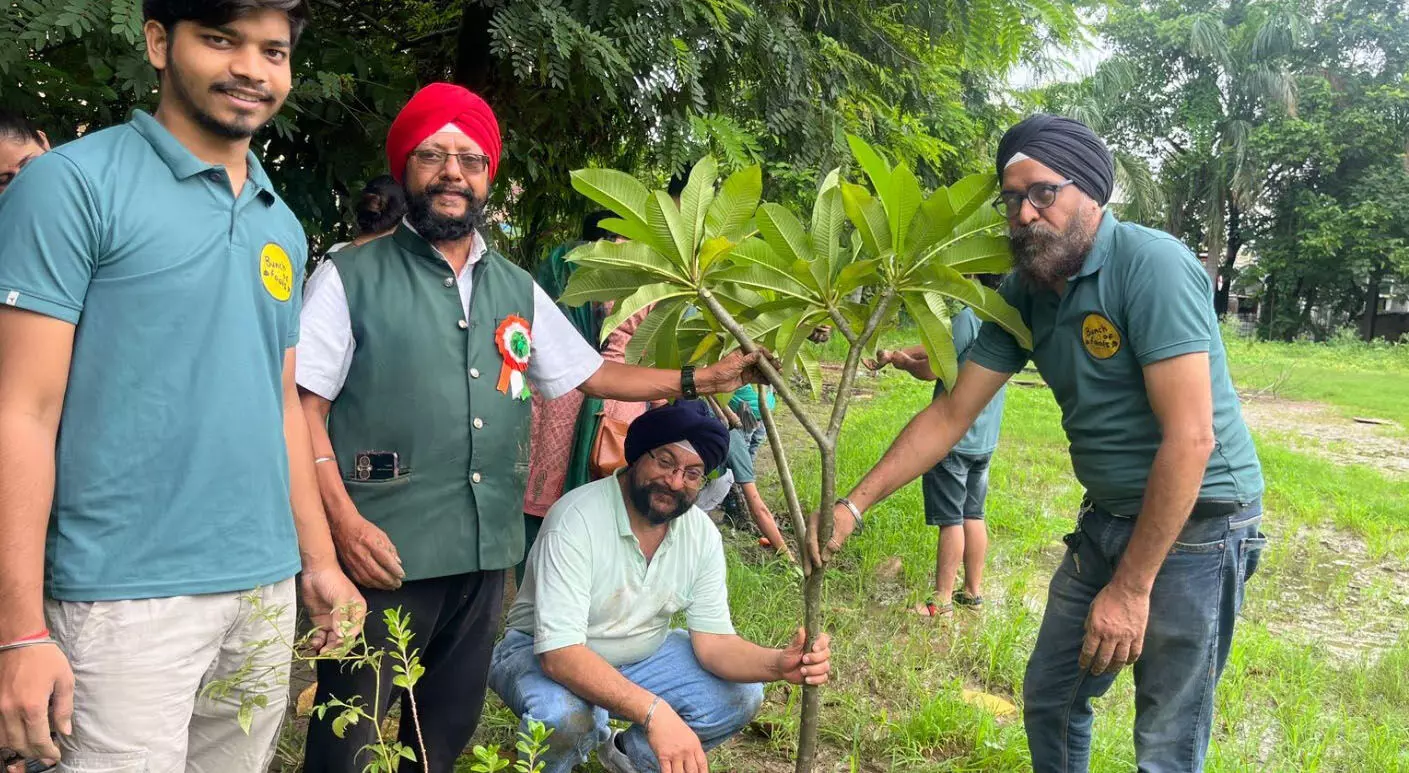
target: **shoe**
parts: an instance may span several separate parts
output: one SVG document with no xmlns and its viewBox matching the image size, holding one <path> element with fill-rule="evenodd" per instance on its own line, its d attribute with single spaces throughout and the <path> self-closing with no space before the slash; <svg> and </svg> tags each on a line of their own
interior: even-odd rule
<svg viewBox="0 0 1409 773">
<path fill-rule="evenodd" d="M 963 590 L 958 590 L 953 593 L 952 600 L 953 604 L 973 610 L 978 610 L 983 607 L 984 601 L 982 595 L 971 595 Z"/>
<path fill-rule="evenodd" d="M 639 773 L 625 753 L 617 746 L 617 738 L 625 731 L 619 730 L 614 730 L 609 738 L 598 750 L 598 762 L 610 773 Z"/>
</svg>

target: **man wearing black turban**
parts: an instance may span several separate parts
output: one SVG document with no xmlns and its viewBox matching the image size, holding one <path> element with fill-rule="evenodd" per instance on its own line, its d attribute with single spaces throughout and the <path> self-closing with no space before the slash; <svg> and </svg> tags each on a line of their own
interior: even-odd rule
<svg viewBox="0 0 1409 773">
<path fill-rule="evenodd" d="M 1036 773 L 1084 771 L 1089 761 L 1093 698 L 1106 693 L 1120 668 L 1136 662 L 1135 756 L 1139 770 L 1182 773 L 1202 770 L 1212 724 L 1214 688 L 1226 660 L 1247 581 L 1266 542 L 1259 530 L 1264 478 L 1231 381 L 1206 271 L 1188 248 L 1170 235 L 1120 221 L 1104 208 L 1114 187 L 1111 155 L 1089 127 L 1071 119 L 1038 114 L 1010 129 L 1002 139 L 996 161 L 1002 189 L 994 205 L 1006 216 L 1016 270 L 998 290 L 1031 329 L 1034 349 L 1027 351 L 1003 328 L 985 323 L 953 388 L 913 419 L 878 465 L 835 507 L 836 534 L 827 549 L 834 551 L 853 530 L 862 512 L 942 459 L 1010 376 L 1033 361 L 1062 409 L 1074 472 L 1087 492 L 1075 530 L 1063 539 L 1069 549 L 1051 584 L 1045 615 L 1024 681 L 1024 719 Z"/>
<path fill-rule="evenodd" d="M 627 468 L 568 493 L 552 507 L 529 557 L 524 580 L 506 622 L 507 633 L 494 652 L 489 683 L 525 724 L 536 719 L 552 729 L 544 773 L 568 773 L 594 750 L 608 771 L 707 771 L 706 751 L 735 734 L 752 719 L 763 699 L 762 681 L 823 684 L 829 672 L 829 638 L 823 634 L 804 655 L 805 631 L 799 628 L 790 647 L 766 649 L 738 637 L 730 622 L 722 541 L 713 523 L 694 503 L 706 474 L 723 463 L 729 443 L 727 430 L 702 401 L 683 401 L 644 413 L 630 425 L 626 439 Z M 633 722 L 631 730 L 611 732 L 607 723 L 609 714 Z M 672 615 L 684 611 L 689 631 L 669 628 Z"/>
</svg>

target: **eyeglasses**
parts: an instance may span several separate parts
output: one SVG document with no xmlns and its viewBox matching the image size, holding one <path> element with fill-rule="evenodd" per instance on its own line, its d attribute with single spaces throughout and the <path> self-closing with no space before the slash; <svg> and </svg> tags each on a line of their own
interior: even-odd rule
<svg viewBox="0 0 1409 773">
<path fill-rule="evenodd" d="M 489 165 L 489 156 L 472 153 L 448 153 L 443 151 L 431 149 L 416 149 L 409 155 L 419 165 L 427 169 L 441 169 L 450 157 L 455 157 L 464 173 L 473 175 L 485 172 Z"/>
<path fill-rule="evenodd" d="M 1002 191 L 991 204 L 999 213 L 1011 218 L 1019 213 L 1024 201 L 1030 203 L 1035 209 L 1040 210 L 1050 207 L 1055 203 L 1061 189 L 1075 183 L 1069 179 L 1057 184 L 1049 183 L 1038 183 L 1030 186 L 1024 191 Z"/>
<path fill-rule="evenodd" d="M 691 488 L 698 488 L 704 481 L 706 474 L 704 470 L 698 467 L 687 467 L 676 464 L 673 459 L 667 458 L 663 459 L 657 456 L 654 450 L 646 452 L 653 462 L 658 473 L 668 478 L 673 478 L 676 473 L 680 473 L 686 487 Z"/>
</svg>

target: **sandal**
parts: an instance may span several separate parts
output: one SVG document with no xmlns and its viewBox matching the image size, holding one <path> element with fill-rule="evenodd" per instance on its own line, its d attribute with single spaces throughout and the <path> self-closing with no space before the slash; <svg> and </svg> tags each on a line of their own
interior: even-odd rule
<svg viewBox="0 0 1409 773">
<path fill-rule="evenodd" d="M 954 608 L 953 604 L 937 605 L 932 598 L 921 604 L 910 608 L 911 612 L 920 616 L 934 618 L 949 617 L 953 616 Z"/>
<path fill-rule="evenodd" d="M 961 589 L 953 593 L 952 599 L 953 604 L 975 610 L 981 609 L 984 603 L 982 595 L 971 595 Z"/>
</svg>

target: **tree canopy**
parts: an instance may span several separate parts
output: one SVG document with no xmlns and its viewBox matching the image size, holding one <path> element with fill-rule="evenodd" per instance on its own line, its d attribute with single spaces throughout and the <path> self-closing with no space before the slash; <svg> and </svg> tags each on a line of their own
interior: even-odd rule
<svg viewBox="0 0 1409 773">
<path fill-rule="evenodd" d="M 569 237 L 585 203 L 571 192 L 569 171 L 590 166 L 630 169 L 663 180 L 705 151 L 715 153 L 725 171 L 763 163 L 774 201 L 811 200 L 819 173 L 846 160 L 846 133 L 884 143 L 931 187 L 986 165 L 991 136 L 1012 117 L 999 98 L 1011 68 L 1052 41 L 1071 42 L 1080 29 L 1074 4 L 1049 0 L 985 0 L 870 3 L 853 0 L 476 0 L 452 3 L 423 0 L 313 0 L 314 21 L 295 53 L 296 88 L 274 125 L 258 138 L 267 168 L 317 244 L 345 235 L 347 194 L 384 168 L 382 145 L 390 119 L 418 85 L 435 80 L 456 81 L 484 95 L 497 111 L 507 142 L 494 199 L 512 227 L 504 245 L 520 261 L 531 261 L 548 242 Z M 143 57 L 140 0 L 9 0 L 0 35 L 21 44 L 0 50 L 0 98 L 26 112 L 60 140 L 122 121 L 132 108 L 152 106 L 156 79 Z"/>
</svg>

